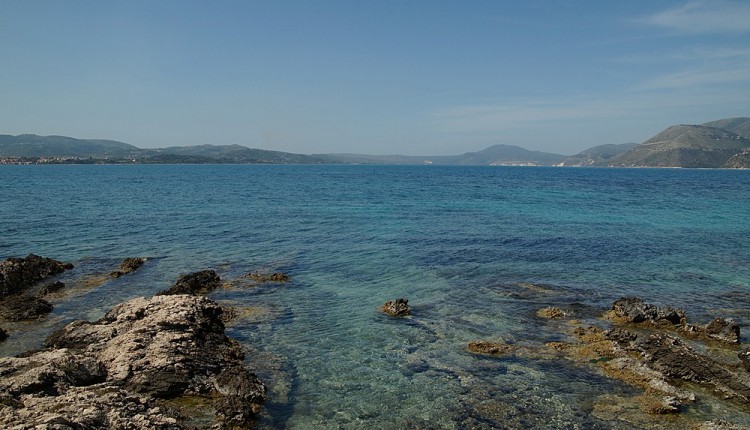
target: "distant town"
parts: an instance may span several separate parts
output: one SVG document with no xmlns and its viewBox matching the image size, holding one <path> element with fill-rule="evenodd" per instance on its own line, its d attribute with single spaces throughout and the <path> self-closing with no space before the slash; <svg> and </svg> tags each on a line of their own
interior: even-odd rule
<svg viewBox="0 0 750 430">
<path fill-rule="evenodd" d="M 125 159 L 93 158 L 75 157 L 67 156 L 65 157 L 0 157 L 0 165 L 29 165 L 52 164 L 121 164 L 136 163 L 137 159 Z"/>
</svg>

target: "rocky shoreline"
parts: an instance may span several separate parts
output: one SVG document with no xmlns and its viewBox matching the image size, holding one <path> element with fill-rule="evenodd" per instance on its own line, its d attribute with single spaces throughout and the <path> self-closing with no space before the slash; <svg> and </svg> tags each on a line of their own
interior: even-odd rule
<svg viewBox="0 0 750 430">
<path fill-rule="evenodd" d="M 223 429 L 253 427 L 267 397 L 266 384 L 246 366 L 243 347 L 225 334 L 225 323 L 237 315 L 238 309 L 224 308 L 204 295 L 226 285 L 214 270 L 203 270 L 180 277 L 172 286 L 149 298 L 139 297 L 117 305 L 97 321 L 73 321 L 48 336 L 42 349 L 0 359 L 0 428 Z M 467 353 L 494 361 L 516 358 L 535 360 L 563 360 L 641 390 L 634 398 L 610 397 L 595 402 L 592 414 L 603 420 L 617 420 L 648 427 L 666 418 L 688 429 L 732 429 L 743 428 L 726 421 L 700 421 L 683 413 L 707 399 L 747 410 L 750 405 L 750 348 L 740 346 L 740 326 L 730 318 L 715 318 L 705 324 L 691 323 L 683 309 L 652 305 L 635 296 L 617 300 L 592 325 L 576 320 L 576 310 L 547 306 L 534 312 L 536 320 L 554 326 L 566 340 L 537 344 L 516 344 L 480 339 L 464 345 Z M 0 321 L 27 321 L 45 316 L 54 306 L 44 298 L 65 290 L 65 283 L 48 279 L 72 268 L 71 264 L 33 255 L 0 261 Z M 376 310 L 389 317 L 387 323 L 421 326 L 419 306 L 415 312 L 405 297 L 386 302 Z M 143 258 L 128 258 L 115 270 L 102 276 L 114 280 L 137 270 L 148 261 Z M 284 273 L 251 273 L 241 277 L 254 283 L 283 283 L 291 279 Z M 0 342 L 10 334 L 0 329 Z"/>
<path fill-rule="evenodd" d="M 244 364 L 244 352 L 239 344 L 224 334 L 223 310 L 218 304 L 200 295 L 220 285 L 219 276 L 211 270 L 183 276 L 168 290 L 151 298 L 137 298 L 118 305 L 96 322 L 76 321 L 51 334 L 44 343 L 45 349 L 0 359 L 0 424 L 5 428 L 75 428 L 170 429 L 193 428 L 249 428 L 266 397 L 266 386 Z M 28 302 L 33 297 L 28 291 L 37 283 L 69 266 L 53 260 L 31 255 L 25 259 L 12 259 L 0 264 L 0 285 L 4 294 L 1 298 L 4 309 L 13 309 L 15 303 Z M 127 260 L 112 276 L 118 277 L 138 268 L 144 262 L 137 260 Z M 212 418 L 196 423 L 195 416 Z"/>
<path fill-rule="evenodd" d="M 750 348 L 740 348 L 740 328 L 733 319 L 716 318 L 705 325 L 688 324 L 684 310 L 667 306 L 659 308 L 636 297 L 627 297 L 615 301 L 610 309 L 602 314 L 598 325 L 584 325 L 562 309 L 550 307 L 538 310 L 536 316 L 545 319 L 564 319 L 561 327 L 571 340 L 566 342 L 557 341 L 535 346 L 521 346 L 483 340 L 468 343 L 467 349 L 469 353 L 501 358 L 514 356 L 540 360 L 563 358 L 583 367 L 595 368 L 604 375 L 642 390 L 640 395 L 628 399 L 608 398 L 606 403 L 599 403 L 594 406 L 594 414 L 603 419 L 616 419 L 640 426 L 659 422 L 659 416 L 679 415 L 693 404 L 708 400 L 728 403 L 744 409 L 750 408 Z M 739 429 L 744 427 L 725 421 L 703 421 L 682 417 L 677 422 L 694 429 Z"/>
</svg>

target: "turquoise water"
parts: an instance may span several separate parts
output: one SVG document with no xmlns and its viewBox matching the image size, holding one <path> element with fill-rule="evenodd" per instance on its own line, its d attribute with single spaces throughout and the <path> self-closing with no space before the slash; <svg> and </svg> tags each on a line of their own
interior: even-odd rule
<svg viewBox="0 0 750 430">
<path fill-rule="evenodd" d="M 66 275 L 71 281 L 87 273 L 108 273 L 126 256 L 150 257 L 141 271 L 88 290 L 78 289 L 56 301 L 54 314 L 41 326 L 15 327 L 19 335 L 0 346 L 1 355 L 39 344 L 48 331 L 74 318 L 96 319 L 117 302 L 166 289 L 181 274 L 212 267 L 228 282 L 250 271 L 282 271 L 292 276 L 290 283 L 255 286 L 238 280 L 210 296 L 219 301 L 257 308 L 259 312 L 232 325 L 228 331 L 250 350 L 249 360 L 272 389 L 260 426 L 275 428 L 633 428 L 630 424 L 593 417 L 592 406 L 602 394 L 633 395 L 635 390 L 562 360 L 522 358 L 485 359 L 464 352 L 468 341 L 483 339 L 531 346 L 566 338 L 560 323 L 539 320 L 533 313 L 543 306 L 554 305 L 575 311 L 580 320 L 592 319 L 622 295 L 639 295 L 654 303 L 684 307 L 692 321 L 703 322 L 714 316 L 732 316 L 747 328 L 750 311 L 750 171 L 704 170 L 394 166 L 263 166 L 251 165 L 107 166 L 0 166 L 0 258 L 34 253 L 75 263 L 77 269 Z M 375 311 L 384 301 L 408 297 L 415 315 L 403 320 L 390 319 Z M 736 420 L 736 414 L 699 404 L 692 413 Z"/>
</svg>

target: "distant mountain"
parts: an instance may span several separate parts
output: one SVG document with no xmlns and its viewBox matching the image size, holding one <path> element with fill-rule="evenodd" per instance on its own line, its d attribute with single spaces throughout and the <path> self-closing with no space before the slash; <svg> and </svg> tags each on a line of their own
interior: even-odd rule
<svg viewBox="0 0 750 430">
<path fill-rule="evenodd" d="M 739 135 L 746 138 L 750 139 L 750 117 L 740 117 L 738 118 L 732 118 L 713 121 L 702 124 L 703 125 L 711 127 L 721 128 Z"/>
<path fill-rule="evenodd" d="M 158 149 L 144 149 L 118 141 L 90 139 L 79 139 L 62 136 L 40 136 L 31 134 L 17 135 L 0 135 L 0 157 L 78 159 L 94 159 L 109 162 L 125 162 L 181 164 L 185 163 L 204 164 L 208 163 L 279 164 L 308 164 L 331 163 L 331 160 L 306 155 L 249 148 L 238 145 L 209 145 L 174 147 Z"/>
<path fill-rule="evenodd" d="M 429 160 L 436 164 L 469 165 L 535 165 L 539 166 L 548 165 L 553 165 L 563 158 L 563 155 L 537 151 L 532 151 L 513 145 L 495 145 L 477 152 L 469 152 L 456 156 L 449 156 L 433 157 Z"/>
<path fill-rule="evenodd" d="M 327 153 L 325 154 L 313 154 L 312 156 L 328 160 L 334 163 L 345 164 L 424 164 L 428 161 L 430 157 L 422 156 L 384 155 L 374 155 L 343 153 Z"/>
<path fill-rule="evenodd" d="M 318 154 L 317 156 L 343 163 L 378 164 L 423 164 L 448 165 L 555 165 L 564 155 L 548 153 L 539 151 L 532 151 L 513 145 L 495 145 L 477 152 L 468 152 L 460 155 L 450 156 L 413 156 L 387 155 L 383 156 L 352 154 Z"/>
<path fill-rule="evenodd" d="M 592 147 L 572 156 L 566 157 L 560 161 L 558 165 L 563 166 L 573 166 L 577 167 L 588 166 L 607 166 L 612 159 L 633 149 L 639 145 L 636 143 L 625 143 L 621 144 L 608 144 Z"/>
<path fill-rule="evenodd" d="M 340 154 L 319 154 L 307 155 L 249 148 L 241 145 L 215 145 L 181 146 L 156 149 L 143 149 L 119 141 L 74 138 L 62 136 L 13 135 L 0 135 L 0 158 L 14 158 L 45 159 L 53 162 L 168 163 L 306 164 L 340 163 L 345 164 L 420 164 L 453 165 L 601 166 L 636 167 L 750 168 L 750 117 L 719 119 L 699 125 L 677 125 L 669 127 L 641 144 L 600 145 L 571 156 L 529 150 L 513 145 L 495 145 L 480 151 L 451 156 L 423 156 Z M 0 163 L 17 161 L 0 159 Z"/>
<path fill-rule="evenodd" d="M 677 167 L 700 168 L 719 168 L 724 166 L 730 158 L 750 147 L 750 140 L 726 129 L 703 125 L 676 125 L 668 128 L 631 150 L 612 159 L 608 164 L 612 166 L 635 167 Z M 718 120 L 733 124 L 735 120 Z"/>
<path fill-rule="evenodd" d="M 168 159 L 172 156 L 192 158 L 196 160 L 202 159 L 211 160 L 208 162 L 221 163 L 262 164 L 313 164 L 328 163 L 332 161 L 320 157 L 269 150 L 253 149 L 244 146 L 233 144 L 235 145 L 206 145 L 173 147 L 151 150 L 146 150 L 145 159 Z"/>
<path fill-rule="evenodd" d="M 126 143 L 110 140 L 78 139 L 62 136 L 40 136 L 32 134 L 23 134 L 18 136 L 6 135 L 0 135 L 0 156 L 11 157 L 49 157 L 110 158 L 126 158 L 138 153 L 141 149 Z"/>
</svg>

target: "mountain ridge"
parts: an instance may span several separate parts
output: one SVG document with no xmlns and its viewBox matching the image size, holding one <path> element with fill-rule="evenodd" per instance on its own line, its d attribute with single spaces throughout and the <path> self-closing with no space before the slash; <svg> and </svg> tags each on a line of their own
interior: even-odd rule
<svg viewBox="0 0 750 430">
<path fill-rule="evenodd" d="M 58 162 L 155 163 L 308 164 L 423 164 L 446 165 L 495 165 L 605 167 L 679 167 L 702 168 L 750 168 L 750 117 L 739 117 L 722 119 L 694 125 L 683 124 L 670 126 L 640 144 L 632 143 L 597 145 L 572 156 L 529 150 L 515 145 L 499 144 L 477 151 L 454 155 L 429 156 L 375 155 L 343 153 L 315 154 L 308 155 L 246 147 L 238 144 L 218 145 L 175 146 L 163 148 L 140 148 L 120 141 L 101 139 L 78 139 L 59 135 L 41 136 L 32 134 L 0 135 L 0 162 L 13 162 L 18 160 L 30 162 Z"/>
</svg>

